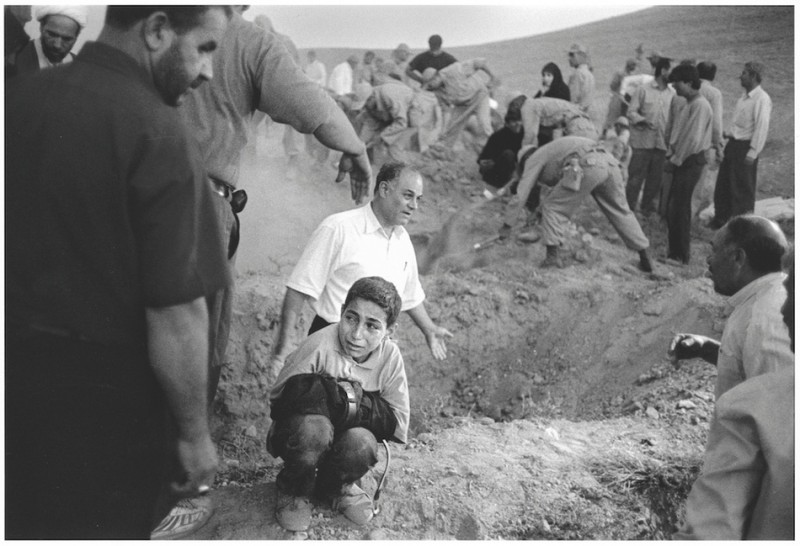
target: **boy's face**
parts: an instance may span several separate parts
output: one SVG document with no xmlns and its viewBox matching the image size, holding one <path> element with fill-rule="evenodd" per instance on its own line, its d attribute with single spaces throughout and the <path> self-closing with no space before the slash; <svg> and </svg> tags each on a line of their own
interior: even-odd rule
<svg viewBox="0 0 800 546">
<path fill-rule="evenodd" d="M 385 337 L 394 331 L 396 324 L 388 326 L 386 322 L 387 314 L 382 308 L 373 302 L 356 298 L 343 309 L 338 328 L 339 341 L 346 353 L 357 362 L 364 362 L 382 341 Z"/>
</svg>

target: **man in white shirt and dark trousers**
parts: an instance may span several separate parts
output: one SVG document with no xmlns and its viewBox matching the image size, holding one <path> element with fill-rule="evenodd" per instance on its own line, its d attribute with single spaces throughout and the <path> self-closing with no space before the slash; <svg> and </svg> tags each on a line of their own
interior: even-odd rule
<svg viewBox="0 0 800 546">
<path fill-rule="evenodd" d="M 757 62 L 747 62 L 739 78 L 745 92 L 738 100 L 733 114 L 731 130 L 726 135 L 728 140 L 719 170 L 714 196 L 715 216 L 708 226 L 714 229 L 719 229 L 733 216 L 754 211 L 757 182 L 757 171 L 758 159 L 766 142 L 772 105 L 770 97 L 760 86 L 765 66 Z"/>
</svg>

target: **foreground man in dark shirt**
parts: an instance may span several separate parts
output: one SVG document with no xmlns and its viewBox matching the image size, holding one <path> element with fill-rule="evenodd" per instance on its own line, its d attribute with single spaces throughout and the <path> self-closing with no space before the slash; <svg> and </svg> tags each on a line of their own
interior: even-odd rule
<svg viewBox="0 0 800 546">
<path fill-rule="evenodd" d="M 223 243 L 217 232 L 211 192 L 197 150 L 174 109 L 189 90 L 211 78 L 211 56 L 226 29 L 230 10 L 221 7 L 111 6 L 97 43 L 88 43 L 72 64 L 18 78 L 7 85 L 6 110 L 6 371 L 6 538 L 89 539 L 111 538 L 146 539 L 160 514 L 155 513 L 156 498 L 164 475 L 165 451 L 174 451 L 184 478 L 171 488 L 176 495 L 192 495 L 212 485 L 217 461 L 207 422 L 208 314 L 206 296 L 230 283 Z M 176 432 L 173 446 L 164 441 L 164 411 L 171 416 Z"/>
</svg>

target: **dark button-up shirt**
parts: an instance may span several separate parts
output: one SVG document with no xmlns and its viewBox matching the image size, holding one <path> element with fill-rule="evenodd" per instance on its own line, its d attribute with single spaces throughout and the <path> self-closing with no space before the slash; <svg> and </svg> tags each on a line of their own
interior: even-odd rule
<svg viewBox="0 0 800 546">
<path fill-rule="evenodd" d="M 11 323 L 67 330 L 95 342 L 143 346 L 145 339 L 145 309 L 181 304 L 212 293 L 230 283 L 223 244 L 218 233 L 211 192 L 193 139 L 189 138 L 175 108 L 166 105 L 152 83 L 152 78 L 128 55 L 103 43 L 87 43 L 72 64 L 18 77 L 6 85 L 6 320 Z"/>
</svg>

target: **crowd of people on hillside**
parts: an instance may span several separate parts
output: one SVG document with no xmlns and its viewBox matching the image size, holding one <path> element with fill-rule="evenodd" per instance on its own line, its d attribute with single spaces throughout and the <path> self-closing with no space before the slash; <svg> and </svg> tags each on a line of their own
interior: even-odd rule
<svg viewBox="0 0 800 546">
<path fill-rule="evenodd" d="M 445 359 L 451 332 L 431 319 L 408 230 L 424 191 L 424 178 L 403 152 L 457 147 L 473 148 L 489 199 L 510 194 L 500 236 L 510 236 L 524 207 L 539 227 L 546 249 L 545 267 L 561 267 L 570 218 L 589 193 L 647 273 L 653 270 L 639 216 L 663 212 L 668 227 L 668 259 L 678 265 L 690 262 L 692 192 L 700 179 L 716 171 L 714 234 L 708 265 L 715 292 L 730 298 L 731 312 L 720 341 L 689 333 L 676 334 L 668 349 L 674 362 L 699 357 L 717 366 L 717 405 L 702 472 L 688 498 L 686 520 L 678 538 L 794 538 L 794 265 L 788 238 L 775 222 L 754 215 L 757 165 L 769 127 L 771 100 L 760 85 L 765 69 L 759 62 L 746 62 L 739 81 L 744 89 L 726 131 L 713 61 L 677 63 L 657 52 L 645 59 L 642 45 L 613 79 L 605 124 L 594 120 L 595 80 L 588 47 L 574 43 L 566 53 L 572 71 L 567 82 L 554 61 L 541 68 L 542 89 L 500 104 L 491 97 L 498 78 L 483 57 L 460 61 L 442 49 L 442 37 L 430 36 L 427 50 L 413 57 L 407 44 L 399 44 L 386 60 L 369 50 L 328 70 L 311 50 L 303 67 L 296 45 L 261 14 L 252 23 L 242 18 L 247 6 L 108 6 L 101 34 L 75 55 L 71 51 L 87 22 L 87 9 L 77 6 L 4 7 L 6 96 L 6 409 L 6 537 L 12 539 L 180 538 L 205 525 L 214 509 L 210 494 L 219 460 L 207 420 L 224 365 L 230 331 L 240 215 L 248 196 L 238 185 L 242 153 L 262 119 L 284 125 L 283 145 L 290 168 L 297 169 L 304 135 L 307 153 L 325 163 L 330 149 L 339 153 L 337 183 L 349 176 L 355 208 L 329 216 L 314 230 L 286 284 L 279 329 L 267 374 L 271 415 L 265 450 L 284 461 L 276 480 L 276 520 L 286 531 L 303 532 L 311 526 L 315 499 L 362 526 L 374 518 L 381 485 L 371 497 L 358 482 L 377 463 L 381 445 L 408 441 L 411 406 L 403 356 L 391 337 L 404 310 L 423 335 L 434 359 Z M 315 313 L 306 335 L 297 335 L 306 303 Z M 23 26 L 35 17 L 41 34 L 31 41 Z"/>
</svg>

